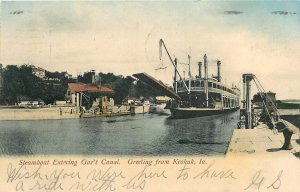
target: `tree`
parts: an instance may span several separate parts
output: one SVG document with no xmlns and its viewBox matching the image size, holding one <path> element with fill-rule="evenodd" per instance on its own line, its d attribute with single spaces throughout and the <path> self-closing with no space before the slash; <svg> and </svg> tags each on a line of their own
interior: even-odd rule
<svg viewBox="0 0 300 192">
<path fill-rule="evenodd" d="M 257 93 L 255 94 L 254 94 L 253 98 L 253 102 L 256 102 L 254 103 L 259 102 L 263 102 L 265 100 L 266 94 L 264 93 Z"/>
<path fill-rule="evenodd" d="M 114 92 L 114 99 L 116 103 L 120 104 L 124 98 L 126 98 L 129 94 L 129 89 L 131 84 L 130 82 L 123 79 L 124 78 L 120 78 L 113 82 L 112 90 L 113 88 Z"/>
<path fill-rule="evenodd" d="M 86 83 L 87 84 L 92 83 L 92 80 L 93 72 L 86 72 L 82 75 L 79 75 L 78 78 L 78 82 Z"/>
<path fill-rule="evenodd" d="M 39 95 L 38 89 L 38 85 L 40 81 L 40 79 L 34 75 L 32 73 L 32 66 L 24 65 L 23 64 L 20 68 L 14 65 L 9 65 L 4 69 L 3 74 L 3 83 L 2 96 L 1 94 L 2 99 L 6 101 L 6 103 L 11 104 L 12 104 L 18 101 L 18 97 L 21 96 L 26 96 L 32 98 L 36 98 L 37 95 Z"/>
<path fill-rule="evenodd" d="M 3 72 L 3 86 L 1 94 L 1 100 L 8 104 L 13 104 L 19 101 L 19 97 L 27 97 L 33 100 L 37 100 L 42 99 L 47 104 L 52 103 L 56 100 L 64 100 L 65 95 L 67 88 L 67 81 L 64 80 L 58 83 L 44 81 L 33 74 L 33 70 L 34 66 L 28 65 L 22 65 L 19 67 L 15 65 L 8 65 Z M 54 74 L 59 76 L 59 72 L 55 72 Z M 52 77 L 55 78 L 55 76 Z"/>
</svg>

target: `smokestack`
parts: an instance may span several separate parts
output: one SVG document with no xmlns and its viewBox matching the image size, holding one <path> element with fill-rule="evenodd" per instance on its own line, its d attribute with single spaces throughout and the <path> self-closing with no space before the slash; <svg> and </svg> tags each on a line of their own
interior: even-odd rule
<svg viewBox="0 0 300 192">
<path fill-rule="evenodd" d="M 198 65 L 198 72 L 199 78 L 202 78 L 202 73 L 201 75 L 202 67 L 202 62 L 199 62 Z"/>
<path fill-rule="evenodd" d="M 221 61 L 218 60 L 217 63 L 217 71 L 218 69 L 217 74 L 217 79 L 219 83 L 221 80 L 221 76 L 220 72 L 221 68 L 220 70 Z"/>
<path fill-rule="evenodd" d="M 208 68 L 207 57 L 205 53 L 204 58 L 204 70 L 205 74 L 204 72 L 205 78 L 205 84 L 204 82 L 205 87 L 205 91 L 206 105 L 207 109 L 208 107 Z"/>
</svg>

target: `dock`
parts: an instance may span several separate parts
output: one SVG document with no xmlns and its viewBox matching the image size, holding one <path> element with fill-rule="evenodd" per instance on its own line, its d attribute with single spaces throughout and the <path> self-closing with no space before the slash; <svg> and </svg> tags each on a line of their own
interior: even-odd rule
<svg viewBox="0 0 300 192">
<path fill-rule="evenodd" d="M 255 157 L 263 155 L 264 157 L 268 156 L 269 157 L 278 157 L 287 156 L 296 157 L 300 158 L 300 139 L 299 128 L 290 123 L 285 121 L 289 127 L 293 129 L 294 133 L 292 136 L 291 141 L 293 148 L 292 150 L 280 150 L 283 145 L 284 141 L 283 133 L 276 130 L 272 130 L 265 124 L 260 123 L 258 126 L 252 129 L 235 129 L 232 136 L 226 155 L 226 157 L 243 156 Z"/>
<path fill-rule="evenodd" d="M 131 113 L 129 112 L 121 112 L 117 113 L 101 113 L 97 114 L 91 113 L 84 113 L 79 117 L 84 118 L 89 118 L 104 117 L 111 117 L 120 116 L 131 115 Z"/>
<path fill-rule="evenodd" d="M 21 120 L 19 121 L 28 120 L 45 120 L 70 119 L 74 119 L 79 118 L 79 113 L 76 112 L 76 107 L 72 106 L 50 106 L 52 107 L 34 108 L 16 108 L 18 107 L 2 108 L 0 110 L 0 120 L 12 121 L 16 121 Z"/>
</svg>

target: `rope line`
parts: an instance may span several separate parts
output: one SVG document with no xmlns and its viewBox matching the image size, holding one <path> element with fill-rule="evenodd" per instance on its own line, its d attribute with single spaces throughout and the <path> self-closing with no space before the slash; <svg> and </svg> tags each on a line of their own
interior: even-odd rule
<svg viewBox="0 0 300 192">
<path fill-rule="evenodd" d="M 266 93 L 266 92 L 260 82 L 256 76 L 255 77 L 254 81 L 257 80 L 257 81 L 261 87 L 264 92 L 266 96 L 266 99 L 271 103 L 272 107 L 277 115 L 280 117 L 281 115 L 274 103 L 273 103 L 271 99 Z M 281 121 L 283 122 L 285 126 L 288 126 L 285 121 Z"/>
<path fill-rule="evenodd" d="M 275 104 L 274 104 L 272 100 L 266 92 L 264 88 L 256 76 L 254 74 L 254 78 L 253 79 L 259 91 L 259 93 L 262 99 L 264 105 L 270 118 L 271 118 L 270 114 L 265 102 L 264 103 L 264 98 L 262 97 L 262 93 L 265 93 L 266 102 L 267 102 L 272 105 L 271 106 L 276 114 L 278 115 L 278 120 L 279 118 L 281 123 L 282 122 L 285 126 L 285 128 L 278 130 L 281 131 L 282 131 L 288 128 L 288 126 L 285 120 L 281 119 L 281 115 L 278 109 Z M 278 131 L 277 129 L 273 129 L 273 132 L 275 135 L 274 130 L 278 136 Z M 296 134 L 298 133 L 300 139 L 300 133 L 299 129 L 296 133 Z"/>
<path fill-rule="evenodd" d="M 263 103 L 263 105 L 264 105 L 268 115 L 271 121 L 272 121 L 272 117 L 269 111 L 265 102 L 264 102 L 262 93 L 260 88 L 254 78 L 254 81 L 259 91 L 259 93 L 262 99 Z M 278 131 L 276 129 L 272 128 L 274 134 L 277 135 L 278 135 Z"/>
</svg>

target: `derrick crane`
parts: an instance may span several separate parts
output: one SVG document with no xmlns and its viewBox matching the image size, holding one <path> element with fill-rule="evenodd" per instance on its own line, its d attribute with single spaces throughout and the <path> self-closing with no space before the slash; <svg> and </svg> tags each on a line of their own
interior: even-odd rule
<svg viewBox="0 0 300 192">
<path fill-rule="evenodd" d="M 170 60 L 174 67 L 175 71 L 175 84 L 176 82 L 176 73 L 180 78 L 182 81 L 183 79 L 179 72 L 177 68 L 177 61 L 176 57 L 174 61 L 173 61 L 164 42 L 162 39 L 160 39 L 159 44 L 159 58 L 161 63 L 162 61 L 162 49 L 164 48 Z M 185 81 L 183 81 L 184 87 L 187 89 L 188 93 L 189 94 L 190 94 L 190 90 L 186 84 Z"/>
</svg>

